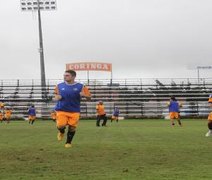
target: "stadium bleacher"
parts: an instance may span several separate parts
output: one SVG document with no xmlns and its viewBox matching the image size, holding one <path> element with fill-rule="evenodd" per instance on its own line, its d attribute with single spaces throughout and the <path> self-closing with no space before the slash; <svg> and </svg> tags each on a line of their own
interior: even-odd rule
<svg viewBox="0 0 212 180">
<path fill-rule="evenodd" d="M 181 110 L 181 116 L 188 117 L 205 117 L 209 113 L 209 109 L 207 101 L 209 96 L 212 92 L 212 79 L 201 79 L 198 84 L 198 79 L 136 79 L 114 80 L 113 81 L 109 80 L 89 80 L 89 85 L 92 95 L 92 101 L 88 102 L 82 101 L 82 117 L 90 118 L 95 117 L 95 107 L 97 102 L 101 100 L 105 103 L 107 114 L 111 116 L 114 106 L 119 107 L 122 116 L 126 118 L 157 118 L 163 118 L 168 115 L 168 111 L 166 104 L 172 95 L 176 96 L 179 101 L 183 103 L 183 106 Z M 0 87 L 0 101 L 5 103 L 6 107 L 11 107 L 13 110 L 13 117 L 16 118 L 26 117 L 28 108 L 31 104 L 35 105 L 38 112 L 38 117 L 49 118 L 51 112 L 54 107 L 55 103 L 52 99 L 55 85 L 63 81 L 59 80 L 47 80 L 46 95 L 44 99 L 42 96 L 42 90 L 39 80 L 1 80 Z M 88 80 L 77 80 L 87 85 Z"/>
</svg>

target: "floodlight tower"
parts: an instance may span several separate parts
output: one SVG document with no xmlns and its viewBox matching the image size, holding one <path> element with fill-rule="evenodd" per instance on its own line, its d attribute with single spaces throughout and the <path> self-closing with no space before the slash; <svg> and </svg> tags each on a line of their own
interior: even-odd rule
<svg viewBox="0 0 212 180">
<path fill-rule="evenodd" d="M 41 10 L 56 10 L 56 0 L 21 0 L 21 10 L 24 11 L 37 11 L 38 13 L 38 21 L 39 39 L 39 45 L 40 63 L 41 83 L 42 94 L 42 98 L 45 99 L 47 95 L 46 92 L 46 82 L 45 65 L 44 56 L 43 39 L 42 27 L 41 14 Z"/>
</svg>

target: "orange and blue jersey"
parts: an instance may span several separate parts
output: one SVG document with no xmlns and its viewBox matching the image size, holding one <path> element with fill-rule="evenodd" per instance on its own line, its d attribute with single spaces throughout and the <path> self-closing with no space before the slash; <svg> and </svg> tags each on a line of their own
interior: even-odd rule
<svg viewBox="0 0 212 180">
<path fill-rule="evenodd" d="M 32 107 L 30 109 L 29 107 L 28 114 L 28 115 L 32 116 L 36 116 L 36 109 Z"/>
<path fill-rule="evenodd" d="M 88 94 L 85 95 L 89 95 L 90 94 L 88 90 L 84 85 L 80 83 L 68 84 L 65 82 L 58 84 L 55 89 L 55 94 L 60 95 L 61 95 L 62 99 L 57 102 L 55 109 L 57 111 L 72 112 L 76 112 L 80 113 L 80 107 L 81 97 L 80 93 L 83 92 Z"/>
<path fill-rule="evenodd" d="M 176 101 L 170 101 L 168 106 L 169 108 L 169 112 L 179 112 L 179 108 L 180 106 L 178 102 Z"/>
</svg>

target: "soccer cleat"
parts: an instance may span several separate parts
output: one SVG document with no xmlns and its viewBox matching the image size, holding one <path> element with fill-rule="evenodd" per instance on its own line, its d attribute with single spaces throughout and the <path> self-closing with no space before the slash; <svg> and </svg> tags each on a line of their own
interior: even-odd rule
<svg viewBox="0 0 212 180">
<path fill-rule="evenodd" d="M 212 132 L 210 131 L 208 131 L 205 136 L 208 137 L 212 135 Z"/>
<path fill-rule="evenodd" d="M 71 148 L 73 146 L 69 143 L 66 143 L 65 146 L 65 148 Z"/>
<path fill-rule="evenodd" d="M 64 135 L 63 133 L 58 132 L 57 138 L 59 142 L 60 141 L 63 139 Z"/>
</svg>

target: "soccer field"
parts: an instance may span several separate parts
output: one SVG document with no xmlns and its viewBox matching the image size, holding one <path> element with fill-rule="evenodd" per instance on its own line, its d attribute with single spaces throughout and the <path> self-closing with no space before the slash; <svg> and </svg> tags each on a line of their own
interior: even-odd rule
<svg viewBox="0 0 212 180">
<path fill-rule="evenodd" d="M 23 179 L 29 180 L 33 179 L 70 180 L 87 179 L 96 180 L 123 179 L 136 180 L 140 179 L 149 180 L 164 180 L 187 179 L 191 180 L 202 179 L 212 179 L 212 138 L 207 138 L 204 136 L 207 131 L 206 120 L 183 120 L 184 127 L 177 127 L 171 128 L 168 120 L 125 120 L 118 123 L 108 123 L 108 127 L 95 128 L 95 121 L 89 120 L 81 121 L 73 143 L 73 148 L 68 149 L 64 148 L 64 142 L 58 142 L 56 138 L 57 131 L 53 122 L 49 121 L 36 121 L 33 127 L 26 122 L 20 122 L 16 121 L 9 124 L 4 123 L 0 124 L 0 179 Z"/>
</svg>

